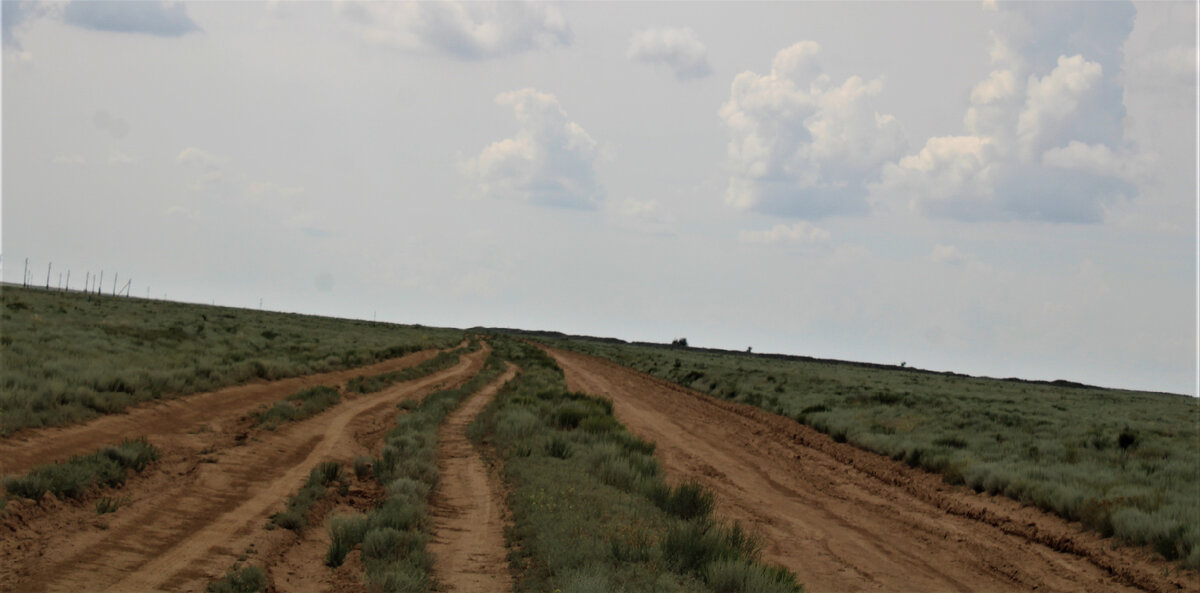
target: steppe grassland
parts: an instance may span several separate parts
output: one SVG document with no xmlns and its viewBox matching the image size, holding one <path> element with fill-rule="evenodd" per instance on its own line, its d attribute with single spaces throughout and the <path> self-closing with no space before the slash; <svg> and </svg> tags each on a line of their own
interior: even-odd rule
<svg viewBox="0 0 1200 593">
<path fill-rule="evenodd" d="M 27 427 L 67 424 L 122 409 L 139 401 L 211 390 L 257 378 L 272 379 L 353 367 L 429 348 L 448 348 L 464 339 L 461 331 L 138 299 L 3 286 L 0 295 L 0 437 Z"/>
<path fill-rule="evenodd" d="M 747 354 L 639 344 L 623 344 L 577 339 L 549 339 L 552 344 L 603 357 L 678 384 L 724 399 L 754 405 L 797 420 L 842 441 L 939 473 L 950 483 L 964 484 L 980 492 L 1000 494 L 1043 509 L 1130 544 L 1149 545 L 1162 556 L 1200 570 L 1200 434 L 1200 408 L 1196 399 L 1184 396 L 938 374 L 907 368 L 815 360 L 786 359 Z"/>
</svg>

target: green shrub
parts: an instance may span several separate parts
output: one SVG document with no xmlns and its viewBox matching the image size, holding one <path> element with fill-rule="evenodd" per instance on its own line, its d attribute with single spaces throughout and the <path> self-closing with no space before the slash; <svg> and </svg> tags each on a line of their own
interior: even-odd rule
<svg viewBox="0 0 1200 593">
<path fill-rule="evenodd" d="M 546 443 L 545 448 L 546 454 L 552 457 L 560 459 L 567 459 L 571 457 L 573 453 L 570 445 L 563 439 L 556 437 Z"/>
<path fill-rule="evenodd" d="M 673 488 L 667 486 L 653 488 L 646 494 L 659 508 L 685 521 L 693 519 L 708 518 L 714 506 L 714 498 L 711 492 L 695 481 L 688 481 Z"/>
<path fill-rule="evenodd" d="M 667 566 L 676 572 L 700 574 L 710 563 L 742 559 L 753 562 L 759 559 L 758 543 L 737 524 L 726 526 L 715 524 L 705 518 L 687 521 L 678 521 L 669 528 L 660 546 L 663 559 Z"/>
<path fill-rule="evenodd" d="M 120 486 L 124 484 L 127 470 L 141 472 L 152 462 L 159 458 L 159 451 L 143 439 L 125 440 L 120 446 L 106 447 L 91 455 L 74 457 L 67 461 L 37 467 L 24 476 L 7 476 L 3 481 L 6 491 L 14 495 L 32 499 L 41 498 L 47 491 L 59 498 L 81 498 L 94 487 Z"/>
<path fill-rule="evenodd" d="M 262 569 L 256 566 L 247 566 L 240 569 L 236 566 L 230 569 L 222 579 L 209 583 L 205 589 L 207 593 L 258 593 L 266 590 L 268 583 L 267 575 Z"/>
</svg>

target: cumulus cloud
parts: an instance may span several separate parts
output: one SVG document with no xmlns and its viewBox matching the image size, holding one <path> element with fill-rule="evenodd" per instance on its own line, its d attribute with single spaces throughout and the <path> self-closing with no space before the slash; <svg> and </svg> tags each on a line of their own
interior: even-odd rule
<svg viewBox="0 0 1200 593">
<path fill-rule="evenodd" d="M 816 59 L 821 47 L 813 41 L 803 41 L 777 53 L 769 74 L 762 75 L 749 71 L 739 74 L 732 83 L 731 96 L 718 113 L 729 129 L 728 164 L 731 173 L 725 199 L 734 206 L 780 215 L 811 218 L 865 209 L 865 182 L 874 178 L 881 164 L 902 154 L 906 141 L 894 117 L 875 111 L 869 104 L 883 89 L 883 79 L 867 81 L 855 75 L 838 84 L 822 72 Z"/>
<path fill-rule="evenodd" d="M 201 189 L 219 181 L 223 178 L 223 166 L 228 163 L 228 158 L 210 153 L 195 147 L 186 147 L 176 158 L 176 162 L 180 165 L 193 170 L 197 174 L 192 189 Z"/>
<path fill-rule="evenodd" d="M 554 95 L 527 88 L 497 95 L 496 103 L 513 109 L 520 127 L 516 136 L 491 143 L 476 157 L 462 164 L 465 174 L 477 183 L 480 193 L 486 196 L 527 201 L 542 205 L 590 209 L 595 208 L 602 199 L 602 189 L 595 180 L 594 163 L 598 155 L 597 142 L 578 124 L 570 119 Z"/>
<path fill-rule="evenodd" d="M 1089 223 L 1102 221 L 1107 207 L 1133 195 L 1132 181 L 1144 167 L 1123 136 L 1124 107 L 1121 101 L 1119 52 L 1132 27 L 1132 8 L 1124 3 L 1091 5 L 1035 3 L 1002 6 L 1004 26 L 993 32 L 992 71 L 972 89 L 963 121 L 965 135 L 930 137 L 919 151 L 884 166 L 879 183 L 871 185 L 876 194 L 907 202 L 908 207 L 928 215 L 963 220 L 1003 220 L 1024 219 Z"/>
<path fill-rule="evenodd" d="M 800 221 L 790 225 L 778 224 L 770 229 L 753 231 L 743 230 L 739 233 L 739 239 L 744 242 L 766 244 L 784 244 L 810 246 L 828 243 L 831 237 L 829 232 L 806 221 Z"/>
<path fill-rule="evenodd" d="M 633 35 L 627 51 L 628 58 L 645 62 L 662 64 L 670 68 L 678 79 L 683 80 L 706 77 L 712 72 L 707 57 L 707 50 L 693 29 L 685 28 L 663 28 L 642 30 Z"/>
<path fill-rule="evenodd" d="M 427 51 L 446 54 L 460 59 L 473 60 L 493 58 L 531 50 L 570 45 L 573 35 L 565 19 L 557 7 L 548 4 L 527 2 L 478 3 L 472 2 L 393 2 L 345 1 L 334 5 L 347 24 L 366 40 L 408 51 Z"/>
<path fill-rule="evenodd" d="M 64 22 L 71 25 L 92 30 L 127 33 L 138 33 L 164 37 L 177 37 L 202 30 L 187 14 L 185 5 L 180 2 L 155 2 L 143 1 L 131 2 L 76 0 L 68 4 L 63 13 Z"/>
</svg>

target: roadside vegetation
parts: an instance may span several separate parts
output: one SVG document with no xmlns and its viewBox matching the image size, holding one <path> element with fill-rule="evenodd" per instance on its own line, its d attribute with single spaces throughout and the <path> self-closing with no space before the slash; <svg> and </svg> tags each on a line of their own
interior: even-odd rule
<svg viewBox="0 0 1200 593">
<path fill-rule="evenodd" d="M 501 457 L 514 526 L 507 533 L 512 551 L 509 559 L 517 578 L 517 590 L 553 592 L 628 591 L 801 592 L 795 576 L 783 568 L 763 565 L 756 539 L 736 524 L 726 524 L 712 518 L 713 495 L 693 482 L 669 486 L 662 481 L 654 455 L 654 445 L 631 434 L 612 416 L 612 402 L 566 391 L 562 371 L 540 348 L 498 337 L 493 343 L 494 355 L 514 361 L 521 370 L 471 426 L 470 434 L 490 446 Z"/>
<path fill-rule="evenodd" d="M 0 437 L 28 427 L 66 424 L 121 410 L 139 401 L 211 390 L 259 378 L 272 379 L 355 367 L 429 348 L 447 348 L 463 340 L 462 331 L 149 300 L 4 286 L 0 291 L 0 361 Z"/>
<path fill-rule="evenodd" d="M 308 515 L 313 506 L 326 496 L 330 484 L 344 477 L 339 463 L 333 462 L 322 462 L 313 468 L 308 479 L 298 492 L 289 499 L 286 504 L 286 510 L 271 516 L 270 521 L 273 525 L 294 531 L 299 532 L 308 526 Z"/>
<path fill-rule="evenodd" d="M 301 390 L 276 403 L 271 407 L 254 414 L 255 420 L 255 426 L 273 430 L 284 423 L 306 419 L 340 402 L 342 396 L 336 387 L 326 386 L 318 386 Z"/>
<path fill-rule="evenodd" d="M 2 480 L 7 496 L 18 496 L 37 500 L 48 492 L 60 499 L 79 499 L 96 489 L 124 485 L 128 470 L 140 473 L 152 462 L 159 458 L 159 451 L 143 439 L 124 441 L 121 445 L 104 448 L 90 455 L 73 457 L 69 460 L 37 467 L 23 476 L 7 476 Z M 102 514 L 115 510 L 122 503 L 120 498 L 105 498 L 97 503 L 97 513 Z"/>
<path fill-rule="evenodd" d="M 390 372 L 367 376 L 359 376 L 352 379 L 346 384 L 346 391 L 353 393 L 374 393 L 387 388 L 394 384 L 413 380 L 453 366 L 459 362 L 461 355 L 476 351 L 480 347 L 478 341 L 472 340 L 466 346 L 447 351 L 440 352 L 432 358 L 414 366 Z"/>
<path fill-rule="evenodd" d="M 611 343 L 576 339 L 551 339 L 547 343 L 602 357 L 715 397 L 756 406 L 799 421 L 842 441 L 942 475 L 945 481 L 1028 503 L 1131 545 L 1147 545 L 1166 558 L 1200 570 L 1200 420 L 1197 400 L 1184 396 L 1092 388 L 1069 383 L 984 379 L 898 367 L 708 351 L 676 347 Z"/>
<path fill-rule="evenodd" d="M 222 578 L 209 583 L 206 587 L 206 593 L 259 593 L 267 590 L 268 584 L 268 577 L 263 569 L 252 565 L 243 566 L 239 564 L 228 570 Z"/>
<path fill-rule="evenodd" d="M 465 399 L 502 374 L 505 364 L 493 351 L 481 372 L 458 388 L 437 391 L 426 396 L 416 406 L 404 406 L 396 421 L 396 425 L 386 436 L 378 458 L 360 458 L 355 460 L 355 474 L 372 474 L 385 491 L 385 498 L 370 513 L 333 517 L 330 527 L 331 542 L 324 562 L 331 567 L 340 566 L 354 547 L 360 548 L 367 582 L 373 590 L 388 592 L 424 592 L 433 590 L 432 561 L 426 550 L 432 527 L 429 496 L 436 489 L 438 477 L 436 457 L 438 428 L 445 416 Z"/>
</svg>

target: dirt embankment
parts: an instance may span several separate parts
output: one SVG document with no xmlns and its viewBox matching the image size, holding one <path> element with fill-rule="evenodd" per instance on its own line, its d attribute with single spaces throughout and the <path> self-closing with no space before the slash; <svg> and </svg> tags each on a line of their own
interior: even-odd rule
<svg viewBox="0 0 1200 593">
<path fill-rule="evenodd" d="M 477 415 L 495 396 L 502 386 L 517 373 L 511 364 L 503 375 L 470 397 L 448 416 L 439 430 L 438 461 L 439 483 L 434 495 L 434 533 L 428 548 L 434 559 L 434 575 L 439 591 L 482 593 L 495 593 L 511 590 L 512 579 L 508 569 L 504 536 L 504 499 L 497 479 L 491 475 L 477 447 L 470 442 L 466 431 Z"/>
<path fill-rule="evenodd" d="M 117 414 L 105 415 L 78 425 L 23 430 L 14 435 L 0 440 L 0 475 L 24 473 L 36 466 L 66 459 L 75 455 L 91 453 L 102 446 L 118 444 L 125 438 L 147 436 L 153 441 L 158 437 L 171 437 L 207 425 L 209 430 L 220 432 L 236 424 L 243 416 L 262 405 L 270 405 L 302 389 L 324 385 L 337 386 L 358 375 L 369 375 L 398 370 L 416 365 L 435 356 L 437 351 L 427 350 L 363 367 L 272 381 L 258 381 L 214 391 L 175 398 L 149 401 Z"/>
<path fill-rule="evenodd" d="M 317 462 L 329 460 L 347 462 L 364 451 L 365 435 L 379 435 L 392 421 L 397 403 L 445 386 L 460 384 L 479 371 L 490 350 L 486 348 L 464 356 L 454 367 L 371 394 L 345 398 L 341 403 L 307 420 L 283 425 L 276 431 L 246 430 L 249 419 L 234 420 L 232 409 L 249 410 L 231 402 L 229 408 L 200 410 L 201 416 L 191 422 L 175 419 L 169 432 L 158 426 L 156 415 L 144 416 L 148 424 L 136 426 L 132 434 L 146 434 L 164 453 L 163 460 L 113 494 L 125 498 L 118 512 L 98 517 L 89 504 L 39 505 L 17 501 L 0 522 L 0 591 L 202 591 L 208 581 L 219 576 L 239 558 L 260 565 L 291 557 L 291 562 L 320 564 L 325 553 L 319 544 L 307 546 L 313 556 L 307 563 L 286 552 L 301 539 L 286 530 L 263 530 L 271 514 L 282 509 L 287 498 L 299 488 Z M 303 382 L 276 391 L 262 401 L 274 401 L 291 393 Z M 322 379 L 332 383 L 364 371 L 360 370 Z"/>
<path fill-rule="evenodd" d="M 617 417 L 636 434 L 657 443 L 657 457 L 671 480 L 696 479 L 716 493 L 718 516 L 742 522 L 763 537 L 765 559 L 794 570 L 810 591 L 1200 591 L 1196 575 L 1129 548 L 1112 549 L 1112 543 L 1055 517 L 1000 497 L 991 497 L 944 484 L 940 478 L 829 438 L 794 421 L 748 406 L 717 400 L 598 358 L 548 348 L 565 372 L 569 389 L 612 398 Z"/>
</svg>

